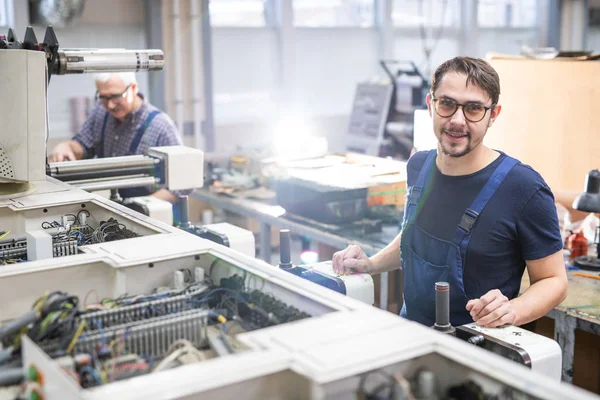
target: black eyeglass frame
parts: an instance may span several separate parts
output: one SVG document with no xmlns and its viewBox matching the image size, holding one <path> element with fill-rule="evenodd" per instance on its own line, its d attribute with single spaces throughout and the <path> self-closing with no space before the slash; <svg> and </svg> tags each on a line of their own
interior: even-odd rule
<svg viewBox="0 0 600 400">
<path fill-rule="evenodd" d="M 433 107 L 438 115 L 443 118 L 450 118 L 458 111 L 459 107 L 462 109 L 463 115 L 468 122 L 476 123 L 482 121 L 485 117 L 488 111 L 492 109 L 497 105 L 494 103 L 489 106 L 485 106 L 479 103 L 472 102 L 464 103 L 459 103 L 452 99 L 446 98 L 437 98 L 431 94 L 431 98 L 433 103 L 434 103 L 434 107 Z M 474 104 L 483 107 L 485 110 L 480 120 L 473 120 L 468 117 L 465 113 L 465 106 L 472 105 L 470 104 Z M 438 100 L 443 100 L 441 99 L 453 102 L 455 104 L 455 108 L 453 112 L 449 115 L 442 115 L 439 113 L 435 104 Z"/>
</svg>

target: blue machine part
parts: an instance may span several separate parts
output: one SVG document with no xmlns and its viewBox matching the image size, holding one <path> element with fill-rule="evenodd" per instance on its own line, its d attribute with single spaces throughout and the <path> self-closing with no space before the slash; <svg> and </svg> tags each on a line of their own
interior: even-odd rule
<svg viewBox="0 0 600 400">
<path fill-rule="evenodd" d="M 302 278 L 330 289 L 342 294 L 345 295 L 347 294 L 345 285 L 342 279 L 328 275 L 312 269 L 300 266 L 295 266 L 291 268 L 282 268 L 284 270 Z"/>
</svg>

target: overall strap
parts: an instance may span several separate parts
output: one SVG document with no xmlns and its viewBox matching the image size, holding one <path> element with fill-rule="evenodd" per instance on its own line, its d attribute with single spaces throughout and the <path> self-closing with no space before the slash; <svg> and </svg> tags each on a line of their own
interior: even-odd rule
<svg viewBox="0 0 600 400">
<path fill-rule="evenodd" d="M 97 156 L 100 158 L 104 157 L 104 152 L 105 140 L 104 142 L 105 136 L 105 132 L 108 119 L 109 115 L 108 111 L 104 117 L 104 118 L 101 131 L 100 141 L 99 143 Z"/>
<path fill-rule="evenodd" d="M 131 143 L 128 154 L 133 155 L 137 153 L 137 150 L 144 134 L 144 133 L 154 118 L 156 116 L 162 112 L 158 110 L 154 110 L 149 114 L 142 125 L 138 129 Z"/>
<path fill-rule="evenodd" d="M 408 226 L 408 224 L 413 222 L 417 212 L 417 207 L 424 191 L 428 184 L 433 171 L 433 169 L 437 153 L 435 149 L 429 152 L 429 153 L 418 176 L 416 183 L 407 189 L 406 210 L 404 218 L 404 227 Z"/>
<path fill-rule="evenodd" d="M 519 162 L 517 160 L 507 155 L 501 162 L 495 170 L 471 205 L 465 212 L 461 218 L 460 222 L 457 227 L 452 242 L 460 247 L 461 255 L 464 267 L 466 256 L 466 251 L 471 237 L 471 233 L 478 217 L 512 168 Z"/>
</svg>

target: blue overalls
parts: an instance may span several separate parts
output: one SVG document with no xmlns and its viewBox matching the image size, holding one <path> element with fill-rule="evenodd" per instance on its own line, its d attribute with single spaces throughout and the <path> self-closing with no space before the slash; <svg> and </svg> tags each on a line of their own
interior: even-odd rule
<svg viewBox="0 0 600 400">
<path fill-rule="evenodd" d="M 143 123 L 138 128 L 126 155 L 136 155 L 141 141 L 145 132 L 152 121 L 161 111 L 155 110 L 150 112 Z M 119 193 L 122 198 L 127 198 L 145 196 L 152 194 L 154 192 L 145 187 L 140 187 L 136 188 L 119 189 Z M 98 158 L 104 158 L 104 145 L 105 131 L 109 115 L 109 113 L 106 113 L 103 123 L 101 133 L 100 147 L 98 153 Z"/>
<path fill-rule="evenodd" d="M 442 240 L 429 234 L 417 226 L 416 218 L 422 204 L 422 195 L 427 188 L 434 171 L 437 152 L 433 150 L 429 154 L 414 186 L 408 188 L 406 211 L 402 227 L 401 246 L 401 260 L 404 273 L 404 304 L 400 315 L 406 318 L 433 327 L 435 320 L 435 283 L 441 281 L 448 282 L 450 286 L 450 321 L 453 326 L 457 326 L 472 323 L 472 319 L 465 307 L 469 299 L 485 294 L 465 293 L 463 282 L 463 268 L 465 264 L 467 248 L 472 235 L 472 231 L 478 217 L 494 194 L 510 170 L 519 162 L 515 159 L 507 156 L 502 160 L 471 205 L 462 216 L 451 241 Z"/>
</svg>

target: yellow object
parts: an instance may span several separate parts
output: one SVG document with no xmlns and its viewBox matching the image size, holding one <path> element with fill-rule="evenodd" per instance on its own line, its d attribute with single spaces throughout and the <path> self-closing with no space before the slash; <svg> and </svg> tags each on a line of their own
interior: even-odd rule
<svg viewBox="0 0 600 400">
<path fill-rule="evenodd" d="M 589 278 L 596 279 L 600 280 L 600 275 L 596 275 L 583 273 L 575 272 L 574 275 L 577 276 Z"/>
<path fill-rule="evenodd" d="M 217 317 L 217 321 L 220 323 L 226 323 L 227 321 L 227 320 L 224 316 L 220 315 Z"/>
<path fill-rule="evenodd" d="M 87 321 L 83 320 L 85 321 L 82 321 L 79 327 L 74 336 L 67 349 L 67 353 L 71 353 L 79 337 L 87 326 Z"/>
</svg>

